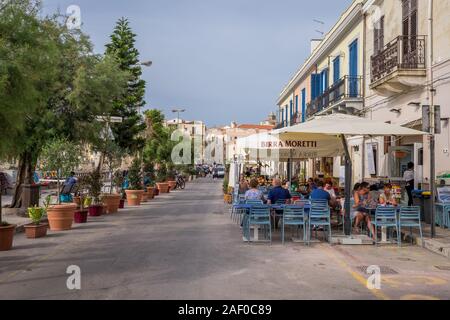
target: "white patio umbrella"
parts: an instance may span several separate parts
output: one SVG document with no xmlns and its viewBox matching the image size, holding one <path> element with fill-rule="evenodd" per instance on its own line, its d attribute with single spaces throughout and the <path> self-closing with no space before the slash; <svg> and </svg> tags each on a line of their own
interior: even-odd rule
<svg viewBox="0 0 450 320">
<path fill-rule="evenodd" d="M 367 136 L 371 137 L 384 136 L 408 136 L 429 135 L 427 133 L 400 126 L 349 115 L 339 114 L 335 114 L 327 116 L 317 117 L 310 121 L 298 125 L 277 130 L 271 133 L 283 139 L 307 139 L 317 134 L 338 137 L 340 137 L 341 143 L 345 152 L 346 164 L 345 193 L 346 197 L 345 202 L 345 231 L 346 235 L 351 235 L 351 224 L 350 217 L 351 205 L 350 201 L 351 193 L 351 180 L 352 164 L 346 138 L 352 136 Z"/>
</svg>

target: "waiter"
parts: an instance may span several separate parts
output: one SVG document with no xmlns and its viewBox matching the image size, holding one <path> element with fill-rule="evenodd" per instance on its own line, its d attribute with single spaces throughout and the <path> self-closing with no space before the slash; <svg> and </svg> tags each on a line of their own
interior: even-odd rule
<svg viewBox="0 0 450 320">
<path fill-rule="evenodd" d="M 415 184 L 415 177 L 414 166 L 415 166 L 413 162 L 409 162 L 408 165 L 407 169 L 404 174 L 404 181 L 406 181 L 406 189 L 408 197 L 408 206 L 413 206 L 413 196 L 412 191 L 414 190 Z"/>
</svg>

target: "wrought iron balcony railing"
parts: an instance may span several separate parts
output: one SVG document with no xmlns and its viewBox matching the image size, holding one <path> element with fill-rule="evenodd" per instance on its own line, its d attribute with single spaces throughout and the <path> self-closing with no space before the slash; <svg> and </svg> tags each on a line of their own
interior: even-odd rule
<svg viewBox="0 0 450 320">
<path fill-rule="evenodd" d="M 322 111 L 344 99 L 349 98 L 362 98 L 362 76 L 345 76 L 330 87 L 324 91 L 324 93 L 319 96 L 308 104 L 307 105 L 307 116 L 311 117 L 317 113 Z"/>
<path fill-rule="evenodd" d="M 399 36 L 387 44 L 384 49 L 371 57 L 371 81 L 373 83 L 385 77 L 398 70 L 405 70 L 426 69 L 426 36 Z"/>
</svg>

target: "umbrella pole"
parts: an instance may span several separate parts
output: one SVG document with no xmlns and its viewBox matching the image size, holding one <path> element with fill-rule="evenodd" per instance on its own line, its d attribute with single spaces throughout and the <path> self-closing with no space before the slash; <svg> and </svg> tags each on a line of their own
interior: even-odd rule
<svg viewBox="0 0 450 320">
<path fill-rule="evenodd" d="M 345 235 L 350 236 L 352 232 L 351 209 L 352 173 L 352 165 L 351 158 L 347 142 L 345 135 L 341 135 L 341 138 L 345 153 L 345 206 L 344 204 L 345 212 L 344 227 Z"/>
</svg>

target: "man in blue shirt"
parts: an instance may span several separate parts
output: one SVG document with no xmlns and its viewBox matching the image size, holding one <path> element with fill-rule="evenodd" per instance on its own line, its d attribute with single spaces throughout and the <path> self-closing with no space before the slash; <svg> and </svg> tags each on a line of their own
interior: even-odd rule
<svg viewBox="0 0 450 320">
<path fill-rule="evenodd" d="M 274 179 L 273 182 L 273 186 L 274 188 L 269 192 L 268 199 L 268 204 L 275 204 L 279 201 L 282 201 L 287 204 L 292 198 L 290 192 L 282 187 L 282 183 L 280 179 Z M 275 222 L 275 227 L 277 230 L 280 217 L 280 216 L 284 212 L 280 211 L 276 211 Z"/>
<path fill-rule="evenodd" d="M 327 200 L 329 203 L 331 200 L 331 196 L 328 192 L 324 190 L 324 183 L 321 181 L 320 180 L 317 184 L 317 189 L 313 190 L 310 196 L 310 199 L 313 200 Z"/>
</svg>

